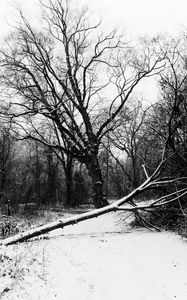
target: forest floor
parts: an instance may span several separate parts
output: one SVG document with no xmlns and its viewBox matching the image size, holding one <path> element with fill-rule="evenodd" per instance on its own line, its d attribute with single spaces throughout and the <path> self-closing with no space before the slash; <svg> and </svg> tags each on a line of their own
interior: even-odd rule
<svg viewBox="0 0 187 300">
<path fill-rule="evenodd" d="M 54 231 L 42 238 L 16 245 L 0 248 L 0 299 L 5 300 L 107 300 L 170 300 L 174 299 L 187 300 L 187 239 L 182 239 L 179 235 L 169 232 L 151 232 L 145 229 L 131 229 L 130 220 L 122 221 L 126 216 L 118 213 L 110 213 L 94 219 L 85 221 L 79 224 Z"/>
</svg>

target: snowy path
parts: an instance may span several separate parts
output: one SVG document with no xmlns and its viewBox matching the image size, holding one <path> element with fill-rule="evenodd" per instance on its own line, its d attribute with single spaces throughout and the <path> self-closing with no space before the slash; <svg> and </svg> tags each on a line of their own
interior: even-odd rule
<svg viewBox="0 0 187 300">
<path fill-rule="evenodd" d="M 118 221 L 118 215 L 112 213 L 93 220 L 89 220 L 75 226 L 72 226 L 63 230 L 58 230 L 52 234 L 50 239 L 38 241 L 24 245 L 34 258 L 28 267 L 31 270 L 25 274 L 24 279 L 18 282 L 9 292 L 5 293 L 1 299 L 18 300 L 51 300 L 55 299 L 62 300 L 168 300 L 176 299 L 181 300 L 187 300 L 187 241 L 183 240 L 178 236 L 170 233 L 154 233 L 143 230 L 137 230 L 129 231 L 127 226 L 123 227 Z M 11 247 L 17 252 L 23 245 Z"/>
</svg>

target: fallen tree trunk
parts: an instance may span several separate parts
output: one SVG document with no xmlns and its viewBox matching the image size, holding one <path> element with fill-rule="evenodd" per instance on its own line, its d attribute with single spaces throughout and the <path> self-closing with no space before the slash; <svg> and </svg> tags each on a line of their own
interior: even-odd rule
<svg viewBox="0 0 187 300">
<path fill-rule="evenodd" d="M 56 229 L 63 228 L 67 226 L 76 224 L 85 220 L 93 218 L 101 215 L 114 210 L 114 208 L 110 206 L 111 207 L 105 207 L 100 209 L 96 209 L 92 211 L 71 217 L 52 222 L 45 225 L 40 226 L 36 228 L 31 229 L 24 232 L 11 237 L 5 239 L 1 241 L 1 245 L 9 245 L 14 244 L 18 242 L 22 242 L 34 237 L 44 234 Z"/>
<path fill-rule="evenodd" d="M 142 210 L 152 209 L 156 207 L 170 203 L 177 200 L 187 194 L 187 189 L 186 187 L 182 189 L 167 195 L 155 200 L 151 203 L 147 205 L 138 205 L 134 203 L 133 198 L 147 189 L 150 189 L 151 186 L 160 185 L 168 183 L 175 183 L 176 185 L 176 180 L 181 180 L 181 178 L 175 179 L 168 179 L 167 181 L 162 179 L 158 179 L 159 172 L 161 167 L 165 161 L 162 161 L 160 165 L 150 177 L 146 179 L 144 183 L 137 188 L 128 195 L 117 201 L 109 205 L 102 208 L 96 209 L 82 214 L 52 222 L 42 226 L 40 226 L 18 234 L 0 241 L 0 245 L 9 245 L 25 241 L 34 237 L 47 233 L 51 231 L 59 228 L 63 228 L 67 226 L 76 224 L 85 220 L 91 219 L 110 212 L 119 210 L 135 212 Z M 131 205 L 125 206 L 123 205 L 127 203 Z"/>
<path fill-rule="evenodd" d="M 82 214 L 52 222 L 45 225 L 40 226 L 26 231 L 0 241 L 0 245 L 9 245 L 25 241 L 32 238 L 49 232 L 56 229 L 63 228 L 67 226 L 76 224 L 79 222 L 93 218 L 113 211 L 117 211 L 120 206 L 125 204 L 126 203 L 127 203 L 149 184 L 152 178 L 148 178 L 140 187 L 130 193 L 130 194 L 123 198 L 109 205 L 102 208 L 91 210 L 93 211 L 87 212 Z M 127 207 L 127 211 L 131 209 L 131 207 Z"/>
</svg>

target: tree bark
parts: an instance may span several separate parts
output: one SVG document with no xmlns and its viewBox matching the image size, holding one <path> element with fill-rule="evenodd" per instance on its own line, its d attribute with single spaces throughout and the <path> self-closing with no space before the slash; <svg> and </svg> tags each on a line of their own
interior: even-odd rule
<svg viewBox="0 0 187 300">
<path fill-rule="evenodd" d="M 104 214 L 108 212 L 115 211 L 115 208 L 113 204 L 109 206 L 98 209 L 96 209 L 92 211 L 78 215 L 62 220 L 60 220 L 35 228 L 29 230 L 11 237 L 5 239 L 0 241 L 0 245 L 5 245 L 5 246 L 18 243 L 18 242 L 22 242 L 32 238 L 49 232 L 56 229 L 63 228 L 69 225 L 73 225 L 78 223 L 79 222 L 99 216 Z"/>
<path fill-rule="evenodd" d="M 100 208 L 105 206 L 108 205 L 108 201 L 104 198 L 103 193 L 103 180 L 101 171 L 98 159 L 96 155 L 91 155 L 93 156 L 90 156 L 86 163 L 87 168 L 92 181 L 93 194 L 94 204 L 96 208 Z"/>
<path fill-rule="evenodd" d="M 67 159 L 66 164 L 64 170 L 65 170 L 66 182 L 66 198 L 65 205 L 68 206 L 72 206 L 72 193 L 73 177 L 73 159 L 71 155 L 67 155 Z"/>
<path fill-rule="evenodd" d="M 65 205 L 68 207 L 72 205 L 72 179 L 71 177 L 67 177 L 66 180 L 66 196 Z"/>
</svg>

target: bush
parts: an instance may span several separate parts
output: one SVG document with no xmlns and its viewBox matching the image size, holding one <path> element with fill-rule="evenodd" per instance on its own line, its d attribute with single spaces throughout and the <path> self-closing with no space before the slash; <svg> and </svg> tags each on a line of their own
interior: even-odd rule
<svg viewBox="0 0 187 300">
<path fill-rule="evenodd" d="M 2 238 L 6 238 L 19 232 L 18 224 L 17 223 L 17 219 L 14 218 L 9 216 L 1 216 L 0 225 L 0 237 Z"/>
</svg>

